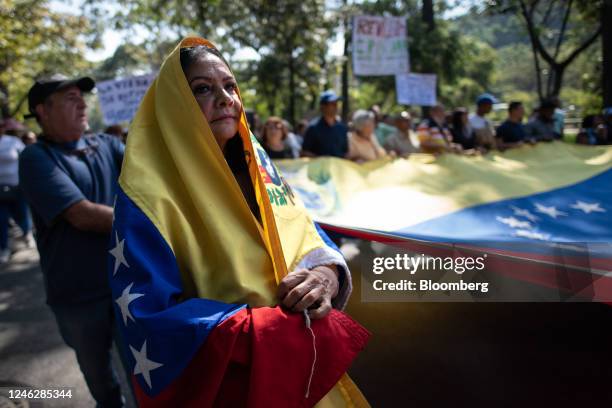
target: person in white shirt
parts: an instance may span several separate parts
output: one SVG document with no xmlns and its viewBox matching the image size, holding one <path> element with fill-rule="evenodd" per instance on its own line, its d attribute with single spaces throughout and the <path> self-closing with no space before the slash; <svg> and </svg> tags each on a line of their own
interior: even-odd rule
<svg viewBox="0 0 612 408">
<path fill-rule="evenodd" d="M 19 138 L 8 135 L 3 135 L 0 133 L 0 246 L 0 264 L 5 263 L 9 260 L 11 253 L 8 243 L 8 239 L 9 217 L 13 219 L 21 229 L 23 234 L 21 238 L 28 247 L 33 247 L 33 239 L 31 234 L 32 224 L 27 204 L 19 188 L 18 163 L 19 155 L 25 146 Z"/>
<path fill-rule="evenodd" d="M 469 124 L 476 138 L 476 147 L 487 150 L 496 148 L 495 133 L 492 123 L 486 116 L 492 111 L 493 104 L 496 103 L 496 99 L 490 94 L 485 93 L 479 96 L 476 101 L 477 108 L 475 113 L 471 114 L 469 117 Z"/>
</svg>

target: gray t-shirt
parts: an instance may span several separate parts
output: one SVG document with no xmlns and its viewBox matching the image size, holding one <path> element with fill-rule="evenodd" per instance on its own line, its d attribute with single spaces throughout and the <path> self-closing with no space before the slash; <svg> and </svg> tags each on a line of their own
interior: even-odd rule
<svg viewBox="0 0 612 408">
<path fill-rule="evenodd" d="M 394 151 L 397 155 L 402 156 L 408 155 L 414 153 L 419 150 L 413 145 L 409 135 L 404 134 L 399 130 L 389 136 L 386 140 L 384 147 L 387 151 Z"/>
</svg>

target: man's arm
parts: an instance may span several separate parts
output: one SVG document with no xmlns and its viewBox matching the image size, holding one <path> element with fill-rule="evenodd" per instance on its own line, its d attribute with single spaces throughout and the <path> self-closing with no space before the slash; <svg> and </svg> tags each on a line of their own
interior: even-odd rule
<svg viewBox="0 0 612 408">
<path fill-rule="evenodd" d="M 34 145 L 25 149 L 20 158 L 19 167 L 20 185 L 28 202 L 32 208 L 43 220 L 47 225 L 51 226 L 62 218 L 79 230 L 104 233 L 108 234 L 111 230 L 113 211 L 112 207 L 93 203 L 87 199 L 69 175 L 60 169 L 47 153 L 38 146 Z"/>
<path fill-rule="evenodd" d="M 75 228 L 79 230 L 102 233 L 110 233 L 112 229 L 113 217 L 113 208 L 109 206 L 101 204 L 97 204 L 85 199 L 70 206 L 62 213 L 62 217 Z"/>
</svg>

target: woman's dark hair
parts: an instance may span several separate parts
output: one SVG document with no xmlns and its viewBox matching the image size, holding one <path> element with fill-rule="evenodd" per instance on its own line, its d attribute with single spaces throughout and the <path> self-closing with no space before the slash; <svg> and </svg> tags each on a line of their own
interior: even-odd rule
<svg viewBox="0 0 612 408">
<path fill-rule="evenodd" d="M 596 115 L 588 115 L 584 117 L 581 124 L 582 129 L 586 129 L 593 128 L 595 123 Z"/>
<path fill-rule="evenodd" d="M 458 108 L 452 112 L 452 129 L 455 129 L 456 131 L 460 131 L 464 128 L 463 117 L 467 112 L 468 111 L 464 108 Z"/>
<path fill-rule="evenodd" d="M 522 106 L 522 102 L 518 101 L 513 101 L 509 104 L 508 108 L 508 112 L 511 112 L 517 109 L 521 106 Z"/>
<path fill-rule="evenodd" d="M 183 48 L 180 51 L 180 58 L 181 66 L 184 72 L 196 61 L 200 58 L 205 56 L 209 54 L 213 55 L 219 58 L 229 69 L 229 65 L 221 54 L 217 49 L 212 48 L 202 45 L 198 45 L 198 46 Z"/>
</svg>

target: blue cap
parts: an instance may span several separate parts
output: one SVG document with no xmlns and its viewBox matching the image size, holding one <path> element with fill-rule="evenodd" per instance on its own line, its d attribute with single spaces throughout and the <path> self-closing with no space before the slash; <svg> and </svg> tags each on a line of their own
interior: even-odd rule
<svg viewBox="0 0 612 408">
<path fill-rule="evenodd" d="M 488 93 L 484 93 L 484 94 L 479 95 L 476 100 L 476 104 L 478 105 L 486 103 L 490 103 L 493 104 L 497 103 L 497 99 L 492 95 Z"/>
<path fill-rule="evenodd" d="M 332 90 L 326 90 L 320 94 L 320 103 L 324 103 L 335 102 L 342 99 Z"/>
<path fill-rule="evenodd" d="M 604 108 L 602 114 L 605 116 L 612 115 L 612 106 L 609 106 Z"/>
</svg>

